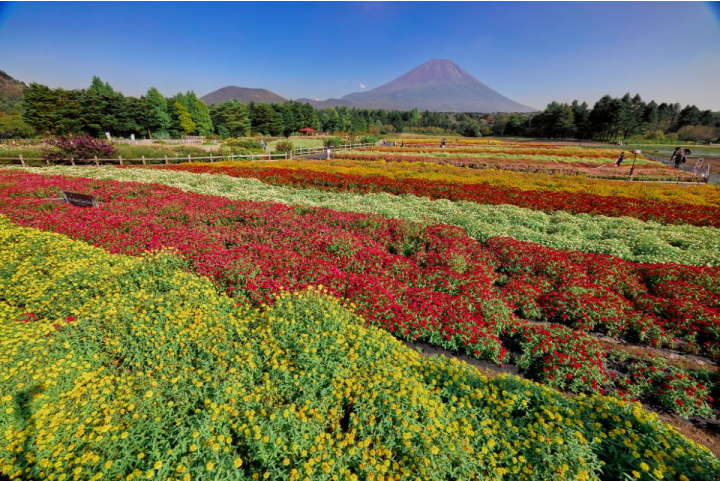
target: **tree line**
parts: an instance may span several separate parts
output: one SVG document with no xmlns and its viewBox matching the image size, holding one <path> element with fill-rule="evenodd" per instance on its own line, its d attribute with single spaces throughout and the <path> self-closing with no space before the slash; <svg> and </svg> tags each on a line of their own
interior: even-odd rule
<svg viewBox="0 0 720 481">
<path fill-rule="evenodd" d="M 166 98 L 154 86 L 140 97 L 125 96 L 95 76 L 87 89 L 68 90 L 48 87 L 35 82 L 24 89 L 24 99 L 21 106 L 23 129 L 16 128 L 23 136 L 31 134 L 42 135 L 48 134 L 63 135 L 86 133 L 96 137 L 104 137 L 106 132 L 118 137 L 177 138 L 190 135 L 229 137 L 242 137 L 254 135 L 275 136 L 288 136 L 306 127 L 329 133 L 345 132 L 355 134 L 367 133 L 378 134 L 402 132 L 410 128 L 431 133 L 453 132 L 455 123 L 451 113 L 420 112 L 416 109 L 408 112 L 341 107 L 318 110 L 309 104 L 292 101 L 277 104 L 255 103 L 242 104 L 235 99 L 208 106 L 191 91 Z"/>
<path fill-rule="evenodd" d="M 720 113 L 699 109 L 694 105 L 683 107 L 679 104 L 644 102 L 639 95 L 618 97 L 604 96 L 590 108 L 587 103 L 574 101 L 570 104 L 551 102 L 544 111 L 527 114 L 496 114 L 401 111 L 350 108 L 343 106 L 319 110 L 308 104 L 292 101 L 277 104 L 255 103 L 242 104 L 235 99 L 208 106 L 192 91 L 165 97 L 153 86 L 141 97 L 125 96 L 95 76 L 87 89 L 65 90 L 34 83 L 24 89 L 24 98 L 12 123 L 0 124 L 0 137 L 85 134 L 103 138 L 108 131 L 113 137 L 177 138 L 191 135 L 228 137 L 265 136 L 288 136 L 307 126 L 321 132 L 359 134 L 389 134 L 405 132 L 473 136 L 491 135 L 504 136 L 527 136 L 562 139 L 591 139 L 603 141 L 641 136 L 652 139 L 712 140 L 720 136 Z"/>
<path fill-rule="evenodd" d="M 653 101 L 645 103 L 639 94 L 631 97 L 629 93 L 621 97 L 614 98 L 606 94 L 590 108 L 587 103 L 575 100 L 571 104 L 552 102 L 541 112 L 530 114 L 516 114 L 484 115 L 476 116 L 475 120 L 486 125 L 484 133 L 503 136 L 528 136 L 559 139 L 574 139 L 606 141 L 642 137 L 652 140 L 717 140 L 720 135 L 720 113 L 709 110 L 701 110 L 693 104 L 683 108 L 679 103 L 657 103 Z"/>
</svg>

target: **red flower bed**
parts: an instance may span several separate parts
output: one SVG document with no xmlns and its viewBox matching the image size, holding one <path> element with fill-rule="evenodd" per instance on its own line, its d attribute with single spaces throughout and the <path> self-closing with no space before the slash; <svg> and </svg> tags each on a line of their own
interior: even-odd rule
<svg viewBox="0 0 720 481">
<path fill-rule="evenodd" d="M 168 169 L 202 173 L 223 174 L 235 177 L 255 178 L 269 184 L 340 191 L 350 191 L 363 193 L 384 192 L 395 194 L 410 194 L 438 199 L 461 200 L 494 205 L 508 204 L 543 211 L 563 211 L 616 217 L 625 216 L 671 224 L 687 224 L 720 227 L 720 208 L 644 200 L 579 193 L 536 191 L 530 191 L 484 184 L 463 184 L 408 178 L 400 180 L 382 176 L 368 176 L 275 168 L 224 167 L 192 165 L 176 165 L 159 167 Z"/>
<path fill-rule="evenodd" d="M 689 352 L 701 352 L 720 358 L 720 268 L 697 267 L 668 264 L 635 264 L 610 256 L 562 251 L 504 237 L 495 237 L 488 240 L 486 247 L 498 257 L 497 272 L 505 276 L 499 280 L 510 305 L 527 318 L 561 323 L 579 329 L 598 330 L 656 346 L 676 344 L 676 337 L 681 339 L 681 347 Z"/>
<path fill-rule="evenodd" d="M 462 147 L 455 146 L 451 149 L 447 149 L 438 148 L 436 144 L 429 146 L 419 146 L 415 143 L 410 146 L 404 147 L 376 147 L 364 150 L 375 152 L 402 153 L 414 153 L 418 154 L 437 153 L 452 154 L 452 153 L 496 155 L 546 155 L 556 157 L 574 157 L 579 158 L 606 159 L 613 162 L 618 157 L 617 153 L 613 151 L 585 152 L 559 152 L 555 149 L 532 147 L 515 147 L 507 149 L 497 149 Z"/>
<path fill-rule="evenodd" d="M 536 325 L 512 316 L 494 284 L 499 284 L 507 294 L 519 290 L 509 305 L 523 304 L 540 319 L 588 328 L 629 327 L 613 309 L 647 320 L 652 327 L 674 332 L 680 321 L 672 309 L 657 313 L 640 301 L 655 296 L 666 304 L 674 299 L 662 294 L 663 279 L 699 280 L 715 304 L 718 300 L 717 269 L 636 265 L 610 257 L 558 251 L 505 238 L 492 238 L 485 247 L 469 238 L 461 229 L 442 225 L 423 228 L 411 223 L 371 215 L 342 213 L 324 209 L 239 201 L 190 193 L 158 185 L 43 176 L 21 172 L 0 172 L 0 212 L 19 224 L 61 233 L 116 252 L 134 255 L 164 247 L 174 247 L 196 273 L 209 276 L 239 300 L 257 305 L 270 302 L 277 292 L 321 285 L 333 294 L 351 301 L 369 322 L 405 339 L 415 339 L 499 363 L 507 361 L 510 348 L 522 369 L 554 386 L 575 390 L 599 388 L 612 382 L 604 368 L 605 350 L 584 331 L 558 325 Z M 97 195 L 101 208 L 83 209 L 40 200 L 57 195 L 60 188 Z M 683 328 L 696 333 L 697 342 L 717 343 L 716 322 Z M 682 300 L 686 310 L 703 309 L 712 315 L 717 309 L 692 297 Z M 573 305 L 573 321 L 564 318 L 553 307 Z M 594 309 L 584 305 L 585 296 L 599 300 Z M 456 269 L 459 257 L 466 268 Z"/>
<path fill-rule="evenodd" d="M 457 227 L 437 226 L 423 229 L 409 223 L 377 216 L 343 213 L 317 208 L 291 207 L 280 204 L 232 201 L 226 198 L 187 193 L 165 186 L 34 175 L 20 172 L 1 172 L 0 177 L 0 212 L 19 224 L 59 232 L 115 252 L 133 255 L 165 247 L 173 247 L 188 260 L 197 273 L 211 277 L 240 300 L 257 304 L 271 302 L 280 289 L 295 290 L 311 285 L 323 286 L 333 294 L 353 302 L 368 321 L 406 339 L 417 339 L 500 363 L 508 357 L 496 334 L 511 320 L 510 312 L 493 285 L 495 278 L 490 254 Z M 39 200 L 55 196 L 61 188 L 96 195 L 102 202 L 101 208 L 83 209 Z M 461 257 L 466 268 L 459 273 L 450 262 Z"/>
</svg>

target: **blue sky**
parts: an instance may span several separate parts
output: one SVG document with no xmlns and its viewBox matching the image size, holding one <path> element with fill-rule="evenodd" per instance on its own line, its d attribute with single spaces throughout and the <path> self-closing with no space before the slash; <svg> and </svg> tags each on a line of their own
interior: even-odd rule
<svg viewBox="0 0 720 481">
<path fill-rule="evenodd" d="M 473 3 L 307 3 L 293 2 L 249 3 L 126 3 L 0 3 L 0 69 L 27 83 L 34 81 L 54 87 L 86 88 L 95 74 L 128 95 L 140 95 L 153 85 L 169 96 L 179 91 L 193 90 L 200 96 L 227 85 L 267 88 L 287 98 L 328 98 L 377 87 L 432 58 L 449 58 L 493 89 L 519 102 L 542 109 L 550 100 L 570 101 L 576 98 L 593 103 L 604 94 L 640 93 L 645 100 L 693 103 L 702 109 L 720 110 L 720 17 L 719 5 L 705 2 Z"/>
</svg>

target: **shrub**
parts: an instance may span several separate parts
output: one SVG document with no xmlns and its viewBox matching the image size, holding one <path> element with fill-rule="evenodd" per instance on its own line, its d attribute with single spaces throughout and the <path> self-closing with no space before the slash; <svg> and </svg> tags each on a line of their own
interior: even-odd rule
<svg viewBox="0 0 720 481">
<path fill-rule="evenodd" d="M 324 147 L 329 148 L 341 146 L 343 142 L 341 138 L 339 137 L 331 137 L 329 138 L 323 139 L 323 143 Z"/>
<path fill-rule="evenodd" d="M 275 145 L 275 151 L 278 153 L 292 153 L 294 149 L 294 146 L 292 142 L 288 140 L 279 140 Z"/>
<path fill-rule="evenodd" d="M 235 148 L 239 148 L 248 150 L 252 150 L 254 149 L 262 151 L 262 147 L 261 143 L 257 140 L 239 139 L 228 139 L 223 143 L 223 147 Z"/>
<path fill-rule="evenodd" d="M 370 143 L 375 144 L 379 139 L 379 137 L 371 135 L 367 135 L 360 138 L 360 143 Z"/>
<path fill-rule="evenodd" d="M 717 139 L 719 130 L 711 126 L 688 126 L 683 127 L 677 132 L 679 139 L 691 141 L 711 141 Z"/>
<path fill-rule="evenodd" d="M 90 163 L 94 157 L 103 158 L 107 158 L 113 155 L 115 150 L 113 146 L 108 144 L 103 140 L 94 138 L 87 135 L 72 137 L 67 137 L 63 136 L 59 137 L 46 139 L 43 151 L 43 158 L 47 161 L 58 163 Z"/>
</svg>

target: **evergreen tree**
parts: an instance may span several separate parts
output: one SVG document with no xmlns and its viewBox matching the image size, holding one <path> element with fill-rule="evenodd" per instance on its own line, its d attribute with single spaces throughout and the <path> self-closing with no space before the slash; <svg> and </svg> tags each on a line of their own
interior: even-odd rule
<svg viewBox="0 0 720 481">
<path fill-rule="evenodd" d="M 282 118 L 278 113 L 267 104 L 261 103 L 250 103 L 250 112 L 251 128 L 253 132 L 263 135 L 279 136 L 283 130 Z"/>
<path fill-rule="evenodd" d="M 161 94 L 157 88 L 152 87 L 146 92 L 146 97 L 149 109 L 148 116 L 148 122 L 147 129 L 148 137 L 159 137 L 163 138 L 168 136 L 172 125 L 172 121 L 168 109 L 168 103 L 166 98 Z"/>
<path fill-rule="evenodd" d="M 647 131 L 654 131 L 658 130 L 659 114 L 659 109 L 658 104 L 654 101 L 650 101 L 645 107 L 643 114 L 643 122 Z"/>
<path fill-rule="evenodd" d="M 197 127 L 188 108 L 184 104 L 177 99 L 173 104 L 177 112 L 177 120 L 181 131 L 186 135 L 191 135 L 195 133 Z"/>
<path fill-rule="evenodd" d="M 210 114 L 215 131 L 222 137 L 241 137 L 249 135 L 250 131 L 250 127 L 249 106 L 239 103 L 237 99 L 236 99 L 213 105 L 210 109 Z"/>
<path fill-rule="evenodd" d="M 35 129 L 39 133 L 49 133 L 55 130 L 56 114 L 58 99 L 57 92 L 46 86 L 37 83 L 33 83 L 24 90 L 24 107 L 22 116 L 23 120 Z"/>
</svg>

